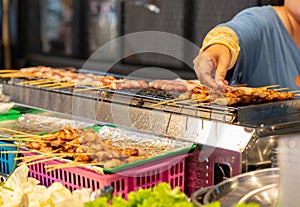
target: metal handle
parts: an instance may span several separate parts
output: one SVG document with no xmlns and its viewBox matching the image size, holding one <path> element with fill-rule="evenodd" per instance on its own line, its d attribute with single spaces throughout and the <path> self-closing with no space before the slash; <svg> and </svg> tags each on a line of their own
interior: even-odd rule
<svg viewBox="0 0 300 207">
<path fill-rule="evenodd" d="M 204 206 L 203 202 L 205 195 L 208 191 L 212 190 L 216 187 L 214 186 L 210 186 L 208 187 L 202 188 L 196 191 L 192 194 L 191 199 L 192 203 L 196 205 L 197 206 L 201 207 Z"/>
</svg>

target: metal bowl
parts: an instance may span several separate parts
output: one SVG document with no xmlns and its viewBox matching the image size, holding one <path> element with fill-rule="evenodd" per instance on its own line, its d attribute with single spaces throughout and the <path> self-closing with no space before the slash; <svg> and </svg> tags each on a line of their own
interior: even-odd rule
<svg viewBox="0 0 300 207">
<path fill-rule="evenodd" d="M 211 187 L 208 189 L 200 189 L 193 193 L 191 197 L 192 202 L 198 206 L 202 206 L 209 203 L 216 201 L 220 201 L 222 207 L 230 207 L 237 203 L 246 203 L 253 202 L 257 203 L 262 207 L 271 207 L 275 206 L 277 199 L 278 192 L 279 174 L 279 168 L 269 168 L 266 169 L 254 171 L 239 175 L 222 182 L 215 186 Z"/>
</svg>

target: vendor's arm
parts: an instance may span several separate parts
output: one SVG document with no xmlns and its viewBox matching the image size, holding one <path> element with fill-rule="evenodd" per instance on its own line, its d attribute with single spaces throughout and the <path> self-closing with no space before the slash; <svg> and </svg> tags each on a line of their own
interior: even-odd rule
<svg viewBox="0 0 300 207">
<path fill-rule="evenodd" d="M 218 88 L 222 88 L 229 83 L 225 82 L 225 77 L 228 69 L 232 68 L 235 63 L 238 56 L 239 48 L 238 38 L 233 30 L 227 27 L 223 26 L 224 27 L 217 27 L 213 29 L 208 33 L 203 42 L 203 45 L 198 56 L 194 60 L 195 71 L 200 81 L 204 84 L 214 89 Z"/>
<path fill-rule="evenodd" d="M 202 83 L 211 87 L 212 88 L 222 88 L 228 83 L 225 80 L 226 72 L 233 67 L 238 59 L 243 62 L 243 65 L 249 65 L 245 68 L 255 68 L 255 64 L 259 58 L 259 50 L 262 40 L 261 33 L 268 28 L 266 24 L 269 24 L 264 17 L 261 17 L 259 12 L 260 8 L 251 9 L 251 8 L 241 12 L 229 22 L 218 26 L 210 31 L 205 38 L 203 42 L 203 45 L 198 56 L 194 59 L 194 65 L 195 71 L 199 79 Z M 248 69 L 243 71 L 243 75 L 247 74 L 249 77 L 253 71 Z M 237 72 L 236 77 L 239 73 L 238 70 Z M 209 60 L 209 63 L 205 62 Z M 207 67 L 208 65 L 212 67 Z"/>
</svg>

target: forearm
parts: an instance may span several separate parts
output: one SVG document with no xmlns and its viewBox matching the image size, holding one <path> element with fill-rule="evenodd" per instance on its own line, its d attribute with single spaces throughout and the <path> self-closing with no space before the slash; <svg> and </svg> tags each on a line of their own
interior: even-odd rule
<svg viewBox="0 0 300 207">
<path fill-rule="evenodd" d="M 200 49 L 200 53 L 204 51 L 212 45 L 216 44 L 220 44 L 225 46 L 229 49 L 231 56 L 229 67 L 228 69 L 232 68 L 236 62 L 237 60 L 240 49 L 238 38 L 236 34 L 233 30 L 228 27 L 222 26 L 218 27 L 216 27 L 209 32 L 206 36 L 203 42 L 202 48 Z"/>
</svg>

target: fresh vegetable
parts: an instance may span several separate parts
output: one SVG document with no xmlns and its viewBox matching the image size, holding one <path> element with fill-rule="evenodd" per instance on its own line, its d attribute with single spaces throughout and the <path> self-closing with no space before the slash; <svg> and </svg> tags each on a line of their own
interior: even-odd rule
<svg viewBox="0 0 300 207">
<path fill-rule="evenodd" d="M 251 202 L 252 203 L 245 204 L 247 203 L 236 204 L 232 206 L 234 207 L 260 207 L 260 205 L 256 203 Z M 204 207 L 221 207 L 221 203 L 219 201 L 215 201 L 215 202 L 210 203 L 203 206 Z"/>
<path fill-rule="evenodd" d="M 181 192 L 179 188 L 177 187 L 172 190 L 169 184 L 165 183 L 161 183 L 151 189 L 140 189 L 136 192 L 130 192 L 128 195 L 128 200 L 126 200 L 119 195 L 112 198 L 111 202 L 108 202 L 108 199 L 105 197 L 101 197 L 93 201 L 85 203 L 84 207 L 196 207 L 194 204 L 189 202 L 188 198 L 185 194 Z M 232 207 L 259 207 L 259 204 L 251 203 L 247 204 L 243 203 L 241 204 L 236 204 Z M 221 207 L 221 202 L 217 201 L 203 206 L 204 207 Z"/>
<path fill-rule="evenodd" d="M 136 192 L 130 192 L 128 195 L 128 200 L 126 200 L 120 196 L 113 197 L 111 204 L 108 204 L 106 198 L 99 198 L 94 201 L 88 202 L 85 205 L 85 207 L 109 207 L 107 206 L 114 207 L 171 207 L 169 206 L 176 207 L 194 207 L 194 204 L 190 203 L 187 196 L 183 193 L 182 193 L 178 187 L 171 189 L 170 185 L 166 183 L 161 183 L 151 189 L 140 189 Z"/>
<path fill-rule="evenodd" d="M 57 182 L 52 183 L 48 188 L 42 185 L 39 185 L 39 181 L 35 179 L 28 176 L 29 169 L 26 165 L 22 165 L 16 169 L 4 184 L 5 185 L 0 186 L 0 207 L 18 207 L 25 193 L 28 198 L 28 205 L 31 207 L 63 207 L 67 206 L 78 207 L 83 207 L 85 202 L 90 201 L 91 189 L 85 189 L 75 190 L 72 192 L 68 189 L 61 183 Z"/>
</svg>

